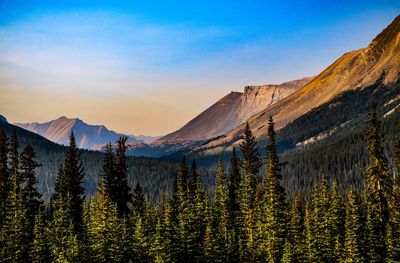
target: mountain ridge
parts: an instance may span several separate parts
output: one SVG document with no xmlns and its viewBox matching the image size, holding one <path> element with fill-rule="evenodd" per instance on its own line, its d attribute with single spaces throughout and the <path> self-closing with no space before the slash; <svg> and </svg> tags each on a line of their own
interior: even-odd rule
<svg viewBox="0 0 400 263">
<path fill-rule="evenodd" d="M 69 118 L 65 116 L 62 116 L 54 120 L 42 123 L 37 122 L 27 123 L 15 123 L 14 125 L 36 133 L 50 140 L 50 141 L 64 145 L 68 144 L 70 133 L 73 131 L 76 137 L 77 144 L 79 148 L 90 149 L 102 144 L 110 142 L 113 143 L 121 136 L 126 136 L 129 142 L 144 142 L 143 140 L 139 139 L 134 136 L 121 134 L 107 128 L 103 125 L 94 125 L 88 124 L 78 118 Z"/>
<path fill-rule="evenodd" d="M 260 139 L 266 132 L 266 124 L 269 117 L 273 116 L 276 124 L 276 128 L 279 129 L 316 107 L 327 102 L 345 91 L 363 88 L 376 82 L 381 78 L 384 85 L 396 82 L 400 72 L 400 16 L 398 16 L 384 30 L 375 37 L 367 47 L 345 53 L 313 79 L 300 89 L 260 112 L 250 117 L 244 122 L 223 136 L 202 146 L 198 150 L 203 149 L 207 152 L 218 152 L 237 144 L 246 122 L 248 122 L 256 137 Z"/>
<path fill-rule="evenodd" d="M 311 77 L 306 77 L 301 79 L 284 82 L 280 84 L 274 84 L 251 86 L 245 86 L 244 92 L 231 92 L 213 104 L 194 118 L 181 128 L 176 131 L 162 137 L 155 142 L 159 143 L 169 143 L 179 141 L 199 141 L 211 139 L 222 135 L 234 128 L 252 115 L 273 104 L 291 94 L 303 86 L 313 78 Z"/>
</svg>

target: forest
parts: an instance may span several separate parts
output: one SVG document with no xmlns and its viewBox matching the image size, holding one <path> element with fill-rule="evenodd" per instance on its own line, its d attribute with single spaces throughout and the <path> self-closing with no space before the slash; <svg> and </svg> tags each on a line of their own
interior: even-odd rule
<svg viewBox="0 0 400 263">
<path fill-rule="evenodd" d="M 118 139 L 116 151 L 110 144 L 103 155 L 99 174 L 100 182 L 94 197 L 87 198 L 83 182 L 85 175 L 84 164 L 72 133 L 69 146 L 65 148 L 65 158 L 58 170 L 54 191 L 49 202 L 43 202 L 42 193 L 38 190 L 36 168 L 40 165 L 36 159 L 35 149 L 28 145 L 20 149 L 16 131 L 8 138 L 4 131 L 0 129 L 0 256 L 1 262 L 400 262 L 400 136 L 389 142 L 385 140 L 381 120 L 377 111 L 377 105 L 373 105 L 367 118 L 366 141 L 365 147 L 368 154 L 363 183 L 352 184 L 350 178 L 345 191 L 340 180 L 322 175 L 320 180 L 315 182 L 309 194 L 300 191 L 289 194 L 285 186 L 283 172 L 285 166 L 278 153 L 273 118 L 269 119 L 264 151 L 260 151 L 249 126 L 244 130 L 238 152 L 234 149 L 228 165 L 219 159 L 215 183 L 212 193 L 204 186 L 201 171 L 197 166 L 195 159 L 187 160 L 184 155 L 180 160 L 171 192 L 160 202 L 149 202 L 139 182 L 132 186 L 128 181 L 128 158 L 126 154 L 126 137 Z M 321 152 L 302 157 L 320 159 Z M 387 151 L 386 143 L 392 144 L 391 153 Z"/>
</svg>

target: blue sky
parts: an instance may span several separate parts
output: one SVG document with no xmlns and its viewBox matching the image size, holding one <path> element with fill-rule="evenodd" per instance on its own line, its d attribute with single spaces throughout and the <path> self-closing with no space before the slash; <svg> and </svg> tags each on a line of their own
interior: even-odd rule
<svg viewBox="0 0 400 263">
<path fill-rule="evenodd" d="M 80 118 L 91 123 L 100 123 L 118 131 L 133 134 L 163 134 L 175 130 L 231 90 L 241 91 L 245 85 L 275 83 L 317 74 L 345 52 L 364 47 L 387 25 L 400 13 L 400 1 L 151 1 L 0 1 L 0 92 L 0 112 L 13 122 L 44 121 L 63 115 Z"/>
</svg>

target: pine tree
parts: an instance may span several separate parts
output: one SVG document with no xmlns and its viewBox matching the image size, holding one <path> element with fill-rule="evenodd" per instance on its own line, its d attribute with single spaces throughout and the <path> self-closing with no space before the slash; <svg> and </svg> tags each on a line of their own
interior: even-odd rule
<svg viewBox="0 0 400 263">
<path fill-rule="evenodd" d="M 178 236 L 176 246 L 178 247 L 177 252 L 178 252 L 177 257 L 178 261 L 190 260 L 188 258 L 189 251 L 188 250 L 189 237 L 190 239 L 189 233 L 190 221 L 189 223 L 190 203 L 190 198 L 189 193 L 190 185 L 189 174 L 188 169 L 186 163 L 186 159 L 183 155 L 178 168 L 177 177 L 177 189 L 174 195 L 174 201 L 176 201 L 176 207 L 177 211 L 176 216 L 177 223 L 175 224 L 176 232 Z"/>
<path fill-rule="evenodd" d="M 151 242 L 151 247 L 150 251 L 152 259 L 152 261 L 158 263 L 171 262 L 171 257 L 167 247 L 171 246 L 169 245 L 167 237 L 165 233 L 165 227 L 164 227 L 162 218 L 158 218 L 156 226 L 156 230 L 154 238 L 152 244 Z"/>
<path fill-rule="evenodd" d="M 91 249 L 91 260 L 94 262 L 120 262 L 123 258 L 123 253 L 124 249 L 122 245 L 122 224 L 118 217 L 117 208 L 110 198 L 107 191 L 103 180 L 102 180 L 98 189 L 95 200 L 91 202 L 89 220 L 88 233 L 89 245 Z"/>
<path fill-rule="evenodd" d="M 233 148 L 232 155 L 228 172 L 228 205 L 227 203 L 229 216 L 228 227 L 232 240 L 230 249 L 230 253 L 232 262 L 237 262 L 239 258 L 239 236 L 241 227 L 239 223 L 240 210 L 238 192 L 239 187 L 241 179 L 240 170 L 240 161 L 237 156 L 235 148 Z"/>
<path fill-rule="evenodd" d="M 116 201 L 118 209 L 118 212 L 120 216 L 124 215 L 128 215 L 129 211 L 129 204 L 132 200 L 132 194 L 130 193 L 131 189 L 128 185 L 127 173 L 128 173 L 126 160 L 127 161 L 126 153 L 127 147 L 126 145 L 127 137 L 124 136 L 119 138 L 117 142 L 116 158 L 115 169 L 116 174 L 115 179 L 116 193 L 115 191 L 116 197 Z"/>
<path fill-rule="evenodd" d="M 242 155 L 243 160 L 241 163 L 242 169 L 243 169 L 255 176 L 257 175 L 261 166 L 261 160 L 258 152 L 257 143 L 253 134 L 251 131 L 248 123 L 246 123 L 245 129 L 243 134 L 241 138 L 240 148 Z M 256 183 L 255 180 L 254 183 Z"/>
<path fill-rule="evenodd" d="M 29 258 L 30 243 L 29 230 L 29 221 L 26 212 L 25 203 L 17 181 L 18 175 L 18 170 L 13 170 L 12 179 L 12 188 L 7 198 L 6 210 L 3 227 L 1 231 L 0 244 L 0 258 L 4 259 L 5 262 L 23 262 Z M 17 159 L 13 161 L 19 160 Z"/>
<path fill-rule="evenodd" d="M 149 262 L 150 258 L 149 252 L 150 246 L 149 241 L 143 221 L 142 216 L 138 216 L 136 221 L 135 228 L 134 226 L 133 246 L 134 262 L 144 263 Z"/>
<path fill-rule="evenodd" d="M 33 232 L 33 229 L 35 218 L 39 212 L 41 205 L 42 205 L 41 196 L 37 189 L 37 183 L 35 171 L 35 168 L 40 165 L 35 161 L 36 155 L 35 151 L 31 146 L 27 146 L 21 154 L 20 159 L 20 175 L 23 182 L 24 180 L 24 186 L 22 189 L 23 196 L 26 203 L 27 215 Z"/>
<path fill-rule="evenodd" d="M 177 226 L 178 222 L 177 215 L 177 210 L 176 205 L 173 199 L 168 198 L 165 203 L 163 214 L 163 227 L 165 235 L 164 242 L 166 253 L 166 262 L 176 262 L 180 254 L 182 254 L 181 250 L 180 239 L 179 233 L 177 233 L 178 228 Z"/>
<path fill-rule="evenodd" d="M 291 204 L 289 216 L 290 220 L 288 224 L 288 233 L 287 238 L 284 249 L 284 255 L 282 261 L 284 262 L 287 257 L 286 262 L 307 262 L 306 236 L 305 225 L 305 201 L 299 197 L 295 197 Z"/>
<path fill-rule="evenodd" d="M 387 246 L 387 262 L 400 262 L 400 135 L 396 139 L 394 146 L 393 158 L 394 170 L 395 171 L 393 181 L 393 190 L 392 195 L 389 202 L 390 215 L 388 225 L 386 242 Z"/>
<path fill-rule="evenodd" d="M 57 175 L 55 184 L 54 193 L 51 200 L 51 212 L 53 209 L 53 201 L 57 199 L 60 195 L 60 197 L 63 196 L 65 197 L 68 193 L 69 195 L 68 186 L 68 181 L 64 173 L 64 170 L 62 165 L 60 165 Z"/>
<path fill-rule="evenodd" d="M 312 194 L 311 203 L 308 208 L 306 220 L 307 232 L 307 239 L 309 254 L 309 260 L 312 262 L 334 262 L 334 247 L 332 247 L 332 241 L 330 235 L 330 223 L 329 219 L 330 201 L 330 194 L 327 181 L 324 178 L 319 185 L 314 190 Z"/>
<path fill-rule="evenodd" d="M 116 202 L 116 196 L 115 196 L 117 191 L 116 182 L 115 159 L 112 146 L 109 142 L 106 146 L 103 159 L 103 163 L 101 175 L 103 179 L 105 185 L 105 189 L 107 189 L 108 193 L 108 194 L 113 202 Z"/>
<path fill-rule="evenodd" d="M 362 225 L 361 214 L 361 207 L 359 202 L 359 198 L 353 188 L 350 188 L 347 199 L 346 206 L 345 234 L 344 262 L 348 263 L 365 262 L 364 252 L 363 247 L 363 236 L 364 230 Z"/>
<path fill-rule="evenodd" d="M 72 199 L 71 195 L 68 192 L 64 195 L 58 195 L 56 199 L 54 199 L 53 204 L 53 219 L 46 228 L 46 236 L 48 236 L 50 254 L 51 256 L 51 262 L 79 262 L 79 244 L 77 235 L 75 233 L 71 209 Z"/>
<path fill-rule="evenodd" d="M 231 261 L 231 250 L 230 250 L 232 239 L 231 234 L 228 227 L 229 222 L 228 199 L 228 184 L 223 165 L 221 158 L 218 164 L 218 172 L 216 182 L 216 197 L 213 211 L 212 224 L 212 228 L 213 250 L 215 251 L 215 255 L 213 259 L 214 262 L 220 262 Z"/>
<path fill-rule="evenodd" d="M 11 176 L 15 176 L 16 177 L 16 181 L 17 191 L 18 193 L 20 191 L 21 179 L 19 172 L 19 154 L 18 152 L 19 144 L 15 127 L 12 132 L 10 143 L 10 153 L 9 151 L 10 157 L 10 172 Z"/>
<path fill-rule="evenodd" d="M 132 205 L 132 211 L 133 215 L 138 215 L 143 216 L 145 211 L 146 211 L 146 202 L 145 197 L 142 190 L 141 186 L 139 182 L 137 182 L 133 192 Z"/>
<path fill-rule="evenodd" d="M 197 170 L 197 166 L 194 159 L 193 160 L 191 170 L 191 177 L 194 183 L 195 188 L 194 189 L 194 202 L 195 200 L 194 209 L 194 214 L 195 212 L 194 221 L 197 229 L 195 229 L 196 236 L 194 241 L 195 243 L 195 253 L 194 257 L 197 262 L 201 262 L 204 252 L 202 243 L 204 239 L 206 229 L 209 217 L 209 206 L 207 198 L 205 193 L 203 190 L 201 182 L 201 177 Z"/>
<path fill-rule="evenodd" d="M 82 186 L 82 182 L 84 175 L 82 163 L 80 161 L 80 156 L 79 151 L 76 144 L 75 137 L 72 132 L 70 136 L 70 141 L 65 154 L 65 158 L 63 172 L 65 179 L 65 184 L 66 188 L 62 191 L 68 191 L 71 197 L 70 201 L 71 203 L 70 207 L 73 218 L 73 225 L 78 234 L 82 228 L 82 216 L 84 193 L 84 189 Z"/>
<path fill-rule="evenodd" d="M 385 242 L 386 236 L 386 229 L 389 216 L 388 202 L 392 189 L 388 166 L 384 153 L 382 144 L 383 138 L 380 133 L 380 122 L 377 115 L 376 105 L 374 103 L 372 111 L 369 115 L 367 136 L 369 156 L 369 164 L 366 170 L 367 180 L 365 188 L 366 194 L 365 192 L 367 211 L 367 220 L 366 224 L 368 233 L 368 260 L 371 262 L 383 262 L 386 257 L 386 246 Z"/>
<path fill-rule="evenodd" d="M 343 256 L 344 242 L 343 244 L 344 236 L 344 211 L 342 202 L 341 197 L 338 191 L 337 183 L 333 182 L 331 191 L 330 202 L 330 207 L 328 211 L 329 229 L 329 233 L 332 242 L 331 245 L 334 248 L 333 261 L 342 262 Z"/>
<path fill-rule="evenodd" d="M 8 192 L 9 192 L 11 184 L 11 179 L 8 167 L 8 139 L 3 129 L 1 127 L 0 130 L 0 231 L 3 225 L 3 220 L 5 217 L 6 201 Z"/>
<path fill-rule="evenodd" d="M 240 232 L 238 236 L 239 241 L 240 259 L 243 260 L 254 260 L 254 248 L 255 244 L 254 237 L 255 221 L 253 208 L 254 204 L 257 182 L 257 176 L 261 163 L 256 142 L 247 122 L 240 146 L 243 159 L 240 164 L 240 180 L 238 194 L 240 209 L 238 220 L 238 227 Z"/>
<path fill-rule="evenodd" d="M 283 254 L 287 229 L 287 207 L 285 199 L 285 192 L 280 183 L 281 177 L 281 164 L 278 157 L 275 144 L 275 135 L 273 119 L 270 117 L 268 125 L 268 143 L 266 148 L 267 152 L 266 157 L 266 170 L 264 180 L 264 195 L 262 201 L 260 220 L 258 222 L 260 231 L 259 236 L 261 240 L 258 252 L 261 258 L 265 258 L 269 262 L 279 262 Z"/>
<path fill-rule="evenodd" d="M 32 260 L 33 263 L 43 263 L 50 262 L 50 252 L 48 246 L 48 239 L 46 235 L 45 228 L 45 223 L 43 219 L 43 216 L 39 213 L 35 218 L 34 228 L 33 233 L 33 241 L 32 246 L 30 252 L 30 256 Z"/>
</svg>

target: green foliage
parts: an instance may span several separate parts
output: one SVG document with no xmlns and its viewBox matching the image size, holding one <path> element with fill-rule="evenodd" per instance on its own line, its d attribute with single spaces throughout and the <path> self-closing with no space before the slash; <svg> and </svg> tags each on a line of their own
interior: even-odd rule
<svg viewBox="0 0 400 263">
<path fill-rule="evenodd" d="M 364 231 L 361 212 L 361 206 L 359 198 L 352 187 L 349 191 L 347 198 L 346 205 L 345 230 L 345 241 L 344 262 L 348 263 L 353 262 L 365 262 L 366 260 L 364 253 L 365 253 L 363 245 L 364 245 L 364 237 L 363 235 Z"/>
<path fill-rule="evenodd" d="M 81 230 L 82 226 L 83 200 L 84 198 L 84 189 L 82 186 L 82 182 L 84 175 L 83 166 L 80 160 L 80 156 L 79 151 L 76 144 L 75 138 L 73 133 L 71 133 L 69 145 L 65 153 L 65 158 L 63 170 L 64 178 L 65 179 L 64 184 L 65 189 L 62 191 L 66 191 L 69 194 L 71 203 L 69 208 L 72 214 L 73 218 L 73 223 L 74 229 L 78 232 Z"/>
<path fill-rule="evenodd" d="M 284 190 L 280 183 L 281 175 L 280 162 L 276 150 L 274 124 L 271 116 L 268 125 L 268 139 L 266 159 L 266 170 L 264 178 L 264 192 L 261 204 L 261 208 L 257 227 L 259 231 L 258 236 L 259 242 L 258 253 L 261 258 L 265 258 L 269 262 L 279 262 L 282 256 L 285 243 L 287 228 L 287 210 Z M 290 246 L 290 242 L 285 245 Z"/>
<path fill-rule="evenodd" d="M 30 251 L 30 255 L 33 263 L 43 263 L 50 262 L 50 253 L 48 245 L 48 238 L 45 231 L 45 223 L 41 214 L 38 214 L 35 218 L 34 224 L 33 237 L 33 241 L 32 246 Z"/>
<path fill-rule="evenodd" d="M 382 143 L 383 139 L 380 133 L 380 122 L 377 116 L 376 105 L 373 105 L 373 109 L 369 116 L 368 123 L 368 130 L 367 134 L 369 157 L 370 155 L 370 163 L 365 172 L 367 176 L 367 180 L 365 190 L 365 194 L 367 210 L 367 219 L 366 224 L 367 228 L 368 256 L 368 260 L 371 262 L 382 262 L 386 257 L 386 247 L 385 243 L 386 235 L 386 228 L 389 216 L 389 212 L 388 201 L 390 197 L 392 189 L 392 183 L 390 179 L 389 171 L 387 161 L 383 149 Z"/>
<path fill-rule="evenodd" d="M 20 173 L 21 179 L 24 183 L 22 189 L 22 194 L 25 201 L 25 205 L 28 218 L 33 231 L 33 228 L 35 218 L 39 213 L 42 203 L 41 199 L 41 195 L 38 191 L 37 186 L 37 181 L 36 177 L 35 170 L 39 165 L 35 160 L 36 154 L 34 150 L 31 146 L 27 146 L 22 152 L 20 158 Z"/>
<path fill-rule="evenodd" d="M 79 261 L 79 249 L 80 245 L 79 243 L 77 234 L 75 234 L 73 219 L 71 208 L 72 198 L 68 192 L 66 195 L 60 195 L 54 200 L 53 205 L 53 209 L 54 209 L 52 221 L 48 225 L 45 230 L 48 237 L 50 254 L 51 254 L 51 261 L 54 262 L 66 263 Z"/>
<path fill-rule="evenodd" d="M 6 135 L 4 130 L 0 127 L 0 229 L 2 228 L 4 217 L 5 219 L 6 203 L 7 195 L 11 185 L 11 179 L 8 166 L 8 139 Z"/>
<path fill-rule="evenodd" d="M 12 179 L 12 188 L 10 191 L 7 199 L 5 215 L 3 227 L 1 230 L 0 245 L 0 258 L 4 259 L 4 262 L 22 262 L 29 258 L 30 244 L 30 229 L 28 216 L 26 210 L 25 203 L 21 192 L 17 182 L 17 174 L 18 170 L 13 170 Z"/>
<path fill-rule="evenodd" d="M 122 223 L 118 217 L 116 204 L 112 202 L 104 183 L 101 181 L 95 200 L 92 201 L 90 205 L 90 212 L 87 229 L 88 240 L 91 251 L 91 262 L 120 262 L 123 258 L 123 251 L 122 234 L 123 232 Z"/>
<path fill-rule="evenodd" d="M 129 214 L 129 210 L 128 206 L 131 201 L 132 197 L 130 190 L 131 190 L 128 184 L 128 179 L 127 175 L 128 171 L 127 162 L 127 158 L 126 153 L 127 147 L 126 145 L 127 137 L 121 137 L 117 142 L 116 158 L 115 165 L 115 189 L 111 189 L 115 191 L 115 201 L 118 208 L 118 212 L 120 216 Z"/>
</svg>

